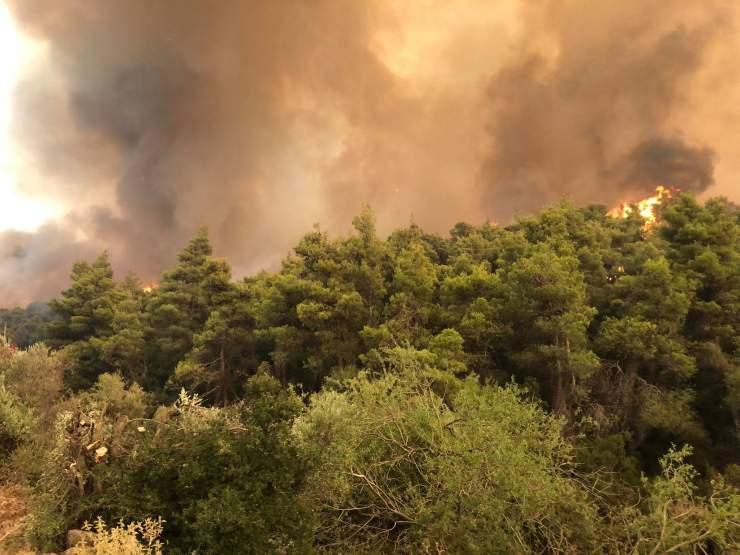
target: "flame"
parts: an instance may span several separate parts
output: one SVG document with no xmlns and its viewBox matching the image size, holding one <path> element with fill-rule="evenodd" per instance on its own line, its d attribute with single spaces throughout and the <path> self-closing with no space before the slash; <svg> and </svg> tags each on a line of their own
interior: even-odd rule
<svg viewBox="0 0 740 555">
<path fill-rule="evenodd" d="M 641 200 L 636 203 L 630 203 L 624 202 L 609 212 L 609 216 L 616 217 L 627 218 L 636 210 L 645 221 L 644 228 L 648 229 L 654 226 L 657 220 L 657 210 L 664 200 L 672 198 L 673 194 L 679 191 L 677 188 L 667 187 L 660 185 L 655 190 L 655 195 Z"/>
<path fill-rule="evenodd" d="M 152 283 L 148 284 L 142 288 L 143 292 L 148 294 L 153 292 L 153 290 L 157 288 L 158 284 L 156 283 Z"/>
</svg>

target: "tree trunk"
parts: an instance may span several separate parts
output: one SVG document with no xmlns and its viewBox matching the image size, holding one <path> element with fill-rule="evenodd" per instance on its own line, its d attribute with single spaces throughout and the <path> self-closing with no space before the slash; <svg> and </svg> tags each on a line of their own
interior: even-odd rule
<svg viewBox="0 0 740 555">
<path fill-rule="evenodd" d="M 227 367 L 225 363 L 225 356 L 223 346 L 221 346 L 220 353 L 220 375 L 221 379 L 220 392 L 221 401 L 222 405 L 227 406 L 229 399 L 229 395 L 232 389 L 231 378 Z"/>
<path fill-rule="evenodd" d="M 565 396 L 563 386 L 563 373 L 562 364 L 559 355 L 551 381 L 551 406 L 552 412 L 559 415 L 564 414 L 565 410 Z M 556 336 L 555 343 L 556 347 L 559 347 L 559 336 Z"/>
<path fill-rule="evenodd" d="M 560 361 L 557 364 L 556 370 L 553 374 L 553 378 L 551 381 L 552 394 L 551 395 L 551 404 L 552 412 L 556 414 L 561 415 L 565 413 L 565 394 L 563 386 L 563 378 Z"/>
</svg>

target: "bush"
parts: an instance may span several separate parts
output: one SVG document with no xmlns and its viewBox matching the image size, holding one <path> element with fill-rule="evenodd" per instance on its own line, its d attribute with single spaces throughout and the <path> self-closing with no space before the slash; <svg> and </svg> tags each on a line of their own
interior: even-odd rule
<svg viewBox="0 0 740 555">
<path fill-rule="evenodd" d="M 62 353 L 49 353 L 48 348 L 41 343 L 30 347 L 25 351 L 17 351 L 7 365 L 4 373 L 6 386 L 27 404 L 35 409 L 38 414 L 45 417 L 50 414 L 55 403 L 59 401 L 63 392 L 63 377 L 67 362 Z"/>
<path fill-rule="evenodd" d="M 163 523 L 161 519 L 147 519 L 142 522 L 132 522 L 126 525 L 122 522 L 110 529 L 103 520 L 98 517 L 94 525 L 87 522 L 83 528 L 89 535 L 84 538 L 80 545 L 75 546 L 65 552 L 71 555 L 162 555 L 162 545 L 159 539 L 163 529 Z"/>
<path fill-rule="evenodd" d="M 290 434 L 293 419 L 302 409 L 301 399 L 270 377 L 260 374 L 250 379 L 245 388 L 245 400 L 228 408 L 209 408 L 202 406 L 200 399 L 183 394 L 173 406 L 160 408 L 153 419 L 138 421 L 110 443 L 110 455 L 103 463 L 86 465 L 86 474 L 76 479 L 82 485 L 77 492 L 72 488 L 68 469 L 61 473 L 67 480 L 66 495 L 58 496 L 55 504 L 50 498 L 44 506 L 61 506 L 66 528 L 76 526 L 99 515 L 110 522 L 122 519 L 143 521 L 154 515 L 160 516 L 168 523 L 162 540 L 167 553 L 234 553 L 307 552 L 311 548 L 309 514 L 296 499 L 305 475 Z M 70 466 L 69 458 L 60 457 L 56 464 L 57 474 Z"/>
<path fill-rule="evenodd" d="M 51 408 L 61 395 L 63 364 L 61 358 L 50 354 L 44 345 L 35 345 L 26 351 L 22 351 L 0 342 L 0 454 L 3 462 L 7 462 L 9 457 L 17 448 L 32 443 L 38 427 L 51 423 L 47 418 L 51 412 Z"/>
<path fill-rule="evenodd" d="M 429 357 L 410 350 L 397 349 L 389 353 L 390 371 L 373 380 L 365 374 L 345 382 L 341 391 L 323 391 L 312 398 L 309 412 L 295 424 L 295 433 L 313 465 L 303 497 L 315 509 L 318 541 L 325 547 L 340 552 L 381 551 L 475 553 L 590 552 L 597 548 L 596 512 L 572 465 L 572 450 L 561 434 L 562 422 L 544 413 L 539 406 L 523 399 L 523 392 L 514 387 L 481 386 L 475 377 L 463 381 L 428 366 Z"/>
<path fill-rule="evenodd" d="M 49 550 L 60 547 L 65 531 L 95 517 L 99 513 L 91 512 L 91 501 L 99 496 L 106 485 L 105 478 L 108 466 L 118 464 L 119 460 L 128 456 L 131 446 L 139 435 L 137 423 L 148 411 L 146 394 L 136 385 L 126 387 L 121 378 L 115 375 L 103 374 L 89 391 L 77 395 L 59 404 L 55 410 L 57 414 L 52 428 L 45 434 L 38 432 L 29 448 L 35 450 L 37 460 L 34 470 L 37 475 L 28 476 L 35 486 L 31 501 L 30 538 L 37 547 Z M 25 453 L 23 460 L 34 453 Z"/>
<path fill-rule="evenodd" d="M 78 397 L 85 399 L 88 404 L 97 406 L 106 414 L 118 416 L 124 415 L 129 418 L 134 419 L 142 418 L 149 412 L 149 397 L 139 385 L 135 383 L 127 386 L 121 376 L 116 374 L 101 374 L 91 389 Z"/>
<path fill-rule="evenodd" d="M 62 394 L 62 385 L 65 362 L 60 354 L 50 354 L 43 344 L 31 346 L 26 351 L 0 346 L 0 382 L 4 390 L 1 396 L 0 435 L 4 436 L 0 441 L 3 445 L 0 449 L 3 458 L 5 477 L 16 482 L 31 482 L 40 472 L 40 453 L 46 452 L 50 437 L 49 430 L 53 428 L 54 419 Z"/>
<path fill-rule="evenodd" d="M 31 408 L 26 405 L 14 394 L 7 389 L 0 375 L 0 461 L 5 462 L 10 454 L 23 443 L 29 441 L 35 425 L 35 416 Z"/>
<path fill-rule="evenodd" d="M 673 448 L 660 459 L 661 475 L 652 480 L 643 477 L 644 487 L 648 495 L 641 507 L 629 507 L 625 509 L 617 526 L 615 536 L 622 536 L 619 545 L 632 553 L 740 553 L 740 533 L 737 518 L 740 513 L 740 495 L 737 491 L 727 487 L 721 479 L 713 481 L 711 494 L 707 498 L 697 495 L 694 482 L 698 474 L 685 460 L 692 452 L 691 447 L 685 446 L 681 449 Z"/>
</svg>

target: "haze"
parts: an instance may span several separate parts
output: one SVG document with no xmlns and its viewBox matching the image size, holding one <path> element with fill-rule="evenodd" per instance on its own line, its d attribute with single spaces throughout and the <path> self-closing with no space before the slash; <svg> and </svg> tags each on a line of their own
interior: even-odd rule
<svg viewBox="0 0 740 555">
<path fill-rule="evenodd" d="M 374 207 L 382 230 L 413 220 L 430 230 L 444 232 L 457 222 L 507 221 L 565 197 L 577 204 L 594 202 L 610 205 L 644 197 L 659 184 L 740 200 L 740 80 L 736 63 L 739 7 L 737 1 L 629 0 L 623 2 L 423 0 L 350 2 L 335 0 L 207 2 L 203 0 L 101 2 L 94 0 L 5 0 L 14 24 L 1 11 L 0 116 L 0 305 L 20 304 L 53 296 L 64 286 L 71 262 L 109 249 L 117 272 L 136 271 L 146 282 L 155 278 L 200 224 L 208 224 L 218 254 L 228 257 L 239 275 L 274 266 L 316 221 L 333 232 L 344 232 L 364 202 Z"/>
</svg>

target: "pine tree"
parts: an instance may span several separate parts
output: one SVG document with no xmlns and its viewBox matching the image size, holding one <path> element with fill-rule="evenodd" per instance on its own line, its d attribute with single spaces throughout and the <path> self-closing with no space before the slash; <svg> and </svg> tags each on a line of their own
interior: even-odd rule
<svg viewBox="0 0 740 555">
<path fill-rule="evenodd" d="M 740 448 L 740 365 L 738 357 L 740 350 L 740 223 L 738 208 L 722 198 L 709 199 L 703 207 L 690 195 L 682 195 L 663 211 L 660 234 L 667 242 L 667 255 L 673 274 L 682 274 L 695 284 L 695 294 L 691 300 L 683 332 L 689 342 L 689 348 L 696 361 L 698 370 L 692 382 L 697 395 L 696 403 L 704 425 L 711 435 L 716 463 L 724 464 L 735 460 L 735 454 Z"/>
<path fill-rule="evenodd" d="M 171 270 L 165 273 L 157 288 L 152 293 L 146 308 L 147 327 L 146 334 L 150 376 L 155 383 L 163 384 L 173 372 L 178 363 L 192 349 L 194 336 L 202 330 L 211 313 L 227 301 L 230 290 L 230 268 L 226 262 L 212 257 L 212 250 L 206 227 L 201 227 L 191 241 L 178 255 L 178 264 Z"/>
<path fill-rule="evenodd" d="M 567 414 L 577 401 L 584 396 L 584 383 L 598 367 L 598 360 L 588 345 L 587 329 L 596 311 L 586 304 L 586 290 L 583 277 L 578 268 L 578 260 L 571 256 L 558 256 L 548 247 L 542 246 L 537 252 L 496 273 L 500 280 L 501 315 L 514 329 L 509 357 L 520 374 L 538 377 L 546 388 L 551 409 L 558 414 Z"/>
<path fill-rule="evenodd" d="M 99 375 L 110 370 L 110 365 L 103 359 L 102 343 L 113 334 L 116 307 L 121 298 L 121 292 L 117 289 L 113 280 L 113 273 L 107 252 L 104 252 L 91 264 L 84 262 L 75 263 L 72 271 L 70 288 L 62 292 L 62 297 L 49 303 L 56 318 L 49 325 L 47 330 L 50 346 L 64 349 L 74 362 L 71 375 L 67 377 L 70 386 L 76 389 L 91 386 Z"/>
<path fill-rule="evenodd" d="M 144 383 L 147 378 L 146 344 L 143 317 L 144 292 L 138 279 L 132 275 L 128 275 L 125 280 L 117 285 L 121 297 L 116 307 L 112 324 L 112 334 L 104 340 L 101 346 L 102 357 L 110 367 L 118 372 L 129 381 Z"/>
<path fill-rule="evenodd" d="M 194 336 L 193 349 L 184 360 L 178 364 L 173 380 L 178 383 L 203 390 L 207 395 L 223 406 L 239 398 L 241 384 L 245 383 L 247 377 L 256 371 L 257 365 L 255 353 L 254 322 L 249 301 L 249 289 L 244 283 L 233 284 L 227 300 L 211 313 L 202 330 Z"/>
</svg>

